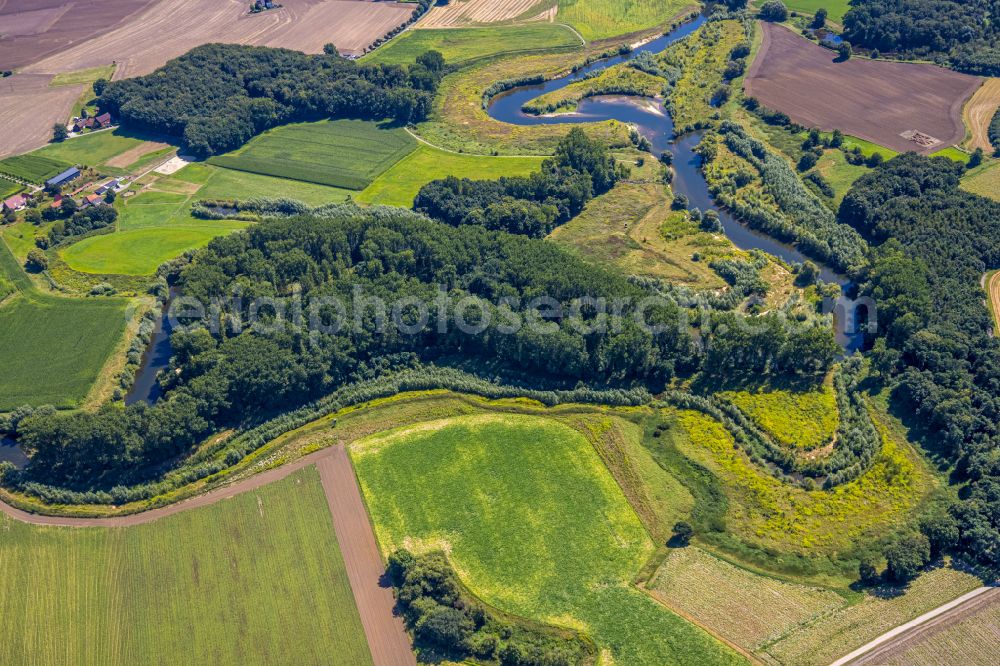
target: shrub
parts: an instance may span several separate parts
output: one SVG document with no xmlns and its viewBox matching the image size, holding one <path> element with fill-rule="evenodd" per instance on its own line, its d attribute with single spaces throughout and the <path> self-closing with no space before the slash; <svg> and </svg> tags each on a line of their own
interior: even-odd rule
<svg viewBox="0 0 1000 666">
<path fill-rule="evenodd" d="M 785 5 L 779 0 L 769 0 L 763 4 L 759 13 L 759 17 L 764 20 L 774 22 L 783 22 L 787 20 L 788 16 L 788 11 Z"/>
</svg>

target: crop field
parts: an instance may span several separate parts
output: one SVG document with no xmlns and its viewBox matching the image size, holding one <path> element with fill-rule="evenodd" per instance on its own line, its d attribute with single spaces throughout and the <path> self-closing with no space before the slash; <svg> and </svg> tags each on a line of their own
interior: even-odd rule
<svg viewBox="0 0 1000 666">
<path fill-rule="evenodd" d="M 980 79 L 931 65 L 852 59 L 846 62 L 834 62 L 835 54 L 800 37 L 784 27 L 766 22 L 762 24 L 764 42 L 745 79 L 746 94 L 757 98 L 764 106 L 782 111 L 800 124 L 828 131 L 836 129 L 900 152 L 915 151 L 928 154 L 964 140 L 966 132 L 962 117 L 962 105 L 978 87 Z M 904 138 L 901 134 L 915 130 L 934 139 L 938 142 L 925 146 Z M 838 99 L 837 105 L 828 104 L 829 99 Z"/>
<path fill-rule="evenodd" d="M 421 144 L 416 149 L 378 177 L 362 192 L 354 198 L 360 203 L 400 206 L 410 208 L 420 188 L 430 181 L 452 175 L 476 179 L 494 179 L 503 176 L 525 175 L 538 170 L 544 157 L 498 157 L 460 154 L 443 151 Z"/>
<path fill-rule="evenodd" d="M 570 50 L 582 48 L 581 42 L 571 30 L 564 25 L 548 23 L 534 23 L 525 25 L 485 26 L 470 28 L 430 29 L 408 30 L 384 45 L 364 56 L 363 61 L 391 64 L 406 64 L 415 62 L 417 56 L 429 50 L 436 50 L 442 53 L 448 65 L 460 65 L 468 62 L 501 54 L 512 54 L 555 49 Z M 425 28 L 426 18 L 420 21 L 421 28 Z"/>
<path fill-rule="evenodd" d="M 125 300 L 116 298 L 80 299 L 59 297 L 41 293 L 34 287 L 4 243 L 0 240 L 0 274 L 6 283 L 15 287 L 20 293 L 9 297 L 0 309 L 0 379 L 0 411 L 10 410 L 24 404 L 41 405 L 50 404 L 60 407 L 76 407 L 85 398 L 122 335 L 128 318 Z"/>
<path fill-rule="evenodd" d="M 996 200 L 1000 200 L 1000 161 L 995 161 L 985 166 L 976 169 L 964 176 L 961 182 L 962 189 L 984 197 Z"/>
<path fill-rule="evenodd" d="M 982 585 L 978 577 L 947 567 L 942 567 L 920 575 L 901 595 L 884 598 L 868 595 L 859 603 L 847 606 L 824 617 L 819 621 L 792 633 L 765 649 L 767 654 L 781 663 L 805 666 L 820 666 L 829 663 L 874 639 L 883 633 Z"/>
<path fill-rule="evenodd" d="M 809 491 L 786 484 L 751 463 L 744 453 L 735 446 L 731 435 L 717 422 L 699 413 L 683 411 L 676 416 L 688 439 L 679 444 L 682 453 L 705 467 L 719 478 L 728 501 L 726 521 L 728 531 L 745 542 L 770 550 L 768 567 L 780 571 L 786 568 L 783 555 L 812 557 L 844 551 L 870 537 L 907 520 L 910 512 L 936 484 L 917 453 L 885 432 L 882 450 L 868 471 L 856 480 L 827 491 Z"/>
<path fill-rule="evenodd" d="M 143 525 L 111 528 L 33 527 L 2 516 L 3 546 L 0 559 L 7 574 L 0 585 L 0 611 L 4 618 L 0 663 L 11 664 L 134 664 L 138 655 L 169 656 L 169 662 L 194 663 L 210 658 L 214 664 L 248 664 L 248 655 L 277 655 L 290 663 L 331 663 L 345 666 L 372 663 L 318 474 L 311 466 L 272 484 L 205 507 L 193 509 Z"/>
<path fill-rule="evenodd" d="M 282 126 L 268 131 L 252 139 L 247 145 L 232 153 L 211 157 L 208 163 L 231 169 L 354 190 L 363 190 L 376 177 L 414 149 L 417 142 L 402 128 L 382 129 L 376 123 L 354 120 L 338 120 Z"/>
<path fill-rule="evenodd" d="M 24 186 L 14 181 L 4 178 L 0 175 L 0 199 L 5 199 L 10 196 L 19 192 L 24 189 Z"/>
<path fill-rule="evenodd" d="M 613 190 L 590 201 L 581 214 L 554 230 L 550 237 L 555 242 L 570 247 L 591 260 L 616 265 L 629 274 L 656 277 L 686 284 L 697 288 L 716 289 L 724 287 L 724 282 L 707 264 L 714 259 L 731 255 L 736 248 L 724 237 L 704 232 L 682 212 L 670 210 L 670 191 L 659 182 L 637 183 L 619 183 Z M 697 262 L 691 258 L 696 254 L 700 255 Z"/>
<path fill-rule="evenodd" d="M 554 420 L 524 415 L 492 415 L 458 417 L 403 427 L 357 440 L 349 446 L 382 550 L 387 553 L 403 545 L 416 550 L 444 549 L 466 585 L 485 601 L 513 614 L 585 630 L 620 664 L 675 664 L 742 663 L 743 659 L 699 629 L 670 612 L 629 584 L 655 548 L 634 511 L 584 435 Z"/>
<path fill-rule="evenodd" d="M 604 39 L 666 25 L 683 9 L 692 4 L 683 0 L 558 0 L 558 10 L 556 20 L 570 24 L 575 28 L 589 41 Z"/>
<path fill-rule="evenodd" d="M 518 18 L 531 18 L 545 12 L 540 6 L 536 12 L 532 11 L 537 5 L 548 4 L 545 0 L 459 0 L 450 4 L 433 6 L 420 21 L 419 26 L 423 28 L 453 28 L 473 24 L 495 23 L 508 21 Z"/>
<path fill-rule="evenodd" d="M 28 154 L 11 157 L 0 160 L 0 174 L 4 174 L 30 182 L 40 184 L 63 171 L 72 165 L 66 162 L 39 155 Z"/>
<path fill-rule="evenodd" d="M 980 148 L 989 155 L 994 149 L 989 139 L 988 132 L 991 121 L 1000 104 L 1000 78 L 993 77 L 985 79 L 982 85 L 973 95 L 966 104 L 963 111 L 964 120 L 969 132 L 969 138 L 963 146 L 971 151 Z"/>
<path fill-rule="evenodd" d="M 828 380 L 814 390 L 794 390 L 782 387 L 761 387 L 756 390 L 725 392 L 720 395 L 737 406 L 763 429 L 784 445 L 807 450 L 823 446 L 831 441 L 839 423 L 839 415 L 832 383 Z"/>
<path fill-rule="evenodd" d="M 110 79 L 114 73 L 115 65 L 105 65 L 76 71 L 64 72 L 55 75 L 49 83 L 49 86 L 53 87 L 71 85 L 90 84 L 101 78 Z"/>
<path fill-rule="evenodd" d="M 672 550 L 647 586 L 657 598 L 695 618 L 698 622 L 744 648 L 756 651 L 763 645 L 782 636 L 821 615 L 845 606 L 847 602 L 844 597 L 828 589 L 791 583 L 756 574 L 720 559 L 694 546 Z"/>
<path fill-rule="evenodd" d="M 931 622 L 933 626 L 921 625 L 916 634 L 897 645 L 880 651 L 869 663 L 892 664 L 911 666 L 937 666 L 941 664 L 1000 664 L 1000 605 L 994 597 L 962 612 L 958 617 L 942 620 L 940 624 Z"/>
<path fill-rule="evenodd" d="M 52 75 L 44 73 L 30 74 L 19 72 L 3 79 L 3 84 L 0 88 L 0 124 L 4 129 L 0 134 L 0 157 L 28 152 L 46 144 L 52 138 L 52 128 L 55 123 L 65 123 L 68 119 L 76 101 L 80 98 L 84 85 L 52 87 L 48 85 Z M 0 46 L 7 44 L 9 40 L 0 40 Z M 0 14 L 0 26 L 4 17 Z"/>
</svg>

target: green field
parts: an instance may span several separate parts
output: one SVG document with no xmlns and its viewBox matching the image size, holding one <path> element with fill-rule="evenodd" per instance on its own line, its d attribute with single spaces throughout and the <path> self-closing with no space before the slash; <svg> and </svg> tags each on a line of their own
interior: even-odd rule
<svg viewBox="0 0 1000 666">
<path fill-rule="evenodd" d="M 41 184 L 46 180 L 60 173 L 71 166 L 72 164 L 45 156 L 32 153 L 10 157 L 0 160 L 0 174 L 4 174 L 37 184 Z"/>
<path fill-rule="evenodd" d="M 392 64 L 406 64 L 415 62 L 417 56 L 429 50 L 436 50 L 442 53 L 448 65 L 460 65 L 468 62 L 501 54 L 512 54 L 544 50 L 561 49 L 569 50 L 583 45 L 574 33 L 563 25 L 546 23 L 505 26 L 488 26 L 469 28 L 408 30 L 381 47 L 365 56 L 362 61 Z"/>
<path fill-rule="evenodd" d="M 372 664 L 319 477 L 312 467 L 270 485 L 206 507 L 187 511 L 145 525 L 123 528 L 59 528 L 30 526 L 2 516 L 0 558 L 5 573 L 0 589 L 0 615 L 4 616 L 0 664 L 67 664 L 206 663 L 238 665 L 276 660 L 286 663 L 322 663 L 348 666 Z"/>
<path fill-rule="evenodd" d="M 692 3 L 681 0 L 558 0 L 559 7 L 556 20 L 572 25 L 588 41 L 604 39 L 666 25 L 685 7 L 693 7 Z"/>
<path fill-rule="evenodd" d="M 972 155 L 956 147 L 952 146 L 935 152 L 930 155 L 930 157 L 946 157 L 956 162 L 963 164 L 967 163 Z"/>
<path fill-rule="evenodd" d="M 4 199 L 23 190 L 24 186 L 14 181 L 1 177 L 0 178 L 0 199 Z"/>
<path fill-rule="evenodd" d="M 962 178 L 961 185 L 962 189 L 978 195 L 996 200 L 1000 200 L 1000 160 L 999 160 L 977 168 Z"/>
<path fill-rule="evenodd" d="M 29 154 L 54 160 L 61 163 L 73 165 L 101 165 L 108 160 L 143 143 L 143 139 L 137 137 L 120 128 L 114 130 L 89 133 L 57 143 L 52 143 Z"/>
<path fill-rule="evenodd" d="M 790 11 L 794 11 L 805 14 L 813 15 L 820 8 L 825 8 L 828 12 L 828 18 L 835 22 L 840 23 L 850 7 L 849 0 L 788 0 L 784 3 Z"/>
<path fill-rule="evenodd" d="M 375 179 L 356 199 L 359 203 L 392 205 L 406 207 L 412 206 L 414 198 L 421 187 L 430 181 L 452 175 L 476 179 L 494 179 L 503 176 L 526 175 L 539 169 L 544 157 L 500 157 L 469 155 L 447 152 L 421 144 L 409 155 Z"/>
<path fill-rule="evenodd" d="M 59 252 L 71 269 L 84 273 L 128 275 L 152 275 L 159 265 L 191 249 L 203 247 L 214 238 L 246 227 L 247 222 L 225 221 L 192 220 L 191 224 L 176 224 L 151 228 L 143 228 L 89 237 Z"/>
<path fill-rule="evenodd" d="M 361 191 L 379 175 L 414 149 L 416 142 L 403 128 L 384 129 L 372 122 L 352 120 L 336 120 L 282 126 L 268 131 L 254 138 L 245 146 L 234 152 L 212 157 L 207 161 L 211 164 L 236 170 Z"/>
<path fill-rule="evenodd" d="M 87 84 L 91 83 L 101 78 L 110 79 L 114 72 L 115 65 L 109 65 L 56 74 L 49 83 L 50 87 L 70 85 Z"/>
<path fill-rule="evenodd" d="M 551 419 L 514 414 L 468 416 L 405 427 L 357 440 L 350 447 L 381 547 L 387 553 L 403 546 L 416 550 L 443 549 L 464 581 L 484 601 L 514 614 L 585 631 L 620 664 L 688 664 L 743 663 L 744 659 L 631 586 L 631 582 L 655 548 L 642 524 L 588 440 L 578 431 Z"/>
<path fill-rule="evenodd" d="M 0 397 L 0 411 L 9 410 L 24 404 L 40 405 L 51 404 L 61 407 L 75 407 L 82 402 L 99 376 L 102 369 L 123 334 L 127 317 L 127 300 L 106 298 L 96 299 L 64 298 L 41 293 L 34 287 L 4 243 L 0 241 L 0 275 L 21 293 L 10 297 L 0 308 Z"/>
</svg>

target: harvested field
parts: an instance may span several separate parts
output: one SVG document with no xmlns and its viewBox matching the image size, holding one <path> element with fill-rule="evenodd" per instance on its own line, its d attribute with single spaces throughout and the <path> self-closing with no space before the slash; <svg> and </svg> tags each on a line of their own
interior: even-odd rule
<svg viewBox="0 0 1000 666">
<path fill-rule="evenodd" d="M 127 150 L 106 161 L 105 165 L 110 167 L 119 168 L 125 168 L 151 153 L 170 147 L 169 144 L 153 141 L 143 141 L 141 144 Z"/>
<path fill-rule="evenodd" d="M 67 121 L 74 103 L 83 92 L 84 85 L 49 87 L 52 75 L 19 74 L 0 80 L 0 126 L 5 128 L 0 134 L 0 157 L 26 152 L 44 145 L 51 137 L 53 124 Z"/>
<path fill-rule="evenodd" d="M 252 16 L 246 15 L 247 3 L 240 0 L 87 0 L 74 3 L 74 8 L 43 36 L 30 36 L 41 45 L 22 59 L 16 45 L 20 38 L 0 39 L 0 69 L 24 65 L 24 72 L 0 81 L 0 122 L 5 129 L 0 140 L 0 156 L 20 153 L 39 147 L 50 138 L 53 123 L 66 121 L 85 86 L 48 87 L 53 75 L 116 64 L 115 79 L 145 74 L 196 46 L 210 42 L 238 43 L 290 48 L 318 54 L 326 42 L 333 42 L 345 53 L 358 54 L 375 39 L 406 21 L 413 11 L 413 4 L 359 0 L 285 0 L 283 8 Z M 24 9 L 27 4 L 56 4 L 55 0 L 0 0 L 0 24 L 4 33 L 12 8 Z M 60 25 L 71 18 L 82 25 L 60 40 Z M 105 28 L 95 32 L 91 25 L 97 16 Z M 125 17 L 120 21 L 108 20 L 108 16 Z M 50 38 L 59 45 L 49 49 Z"/>
<path fill-rule="evenodd" d="M 912 151 L 927 154 L 961 142 L 966 135 L 961 113 L 963 104 L 980 84 L 981 79 L 930 65 L 852 59 L 846 62 L 835 62 L 835 54 L 800 37 L 783 27 L 770 23 L 762 23 L 763 44 L 745 80 L 747 94 L 756 98 L 765 106 L 784 112 L 799 124 L 829 131 L 835 128 L 901 152 Z M 912 134 L 914 141 L 903 138 L 903 133 Z"/>
<path fill-rule="evenodd" d="M 109 31 L 129 21 L 133 16 L 159 0 L 30 0 L 0 0 L 0 69 L 17 69 L 28 65 L 46 56 L 83 41 Z"/>
<path fill-rule="evenodd" d="M 1000 337 L 1000 271 L 995 271 L 988 274 L 985 281 L 989 300 L 989 307 L 994 319 L 994 335 Z"/>
<path fill-rule="evenodd" d="M 345 53 L 359 53 L 374 40 L 407 20 L 413 10 L 413 5 L 390 2 L 368 2 L 364 0 L 286 0 L 283 8 L 251 16 L 246 14 L 246 3 L 241 0 L 161 0 L 113 30 L 48 57 L 30 66 L 27 71 L 52 73 L 79 70 L 114 62 L 118 64 L 116 79 L 145 74 L 198 45 L 210 42 L 238 43 L 282 47 L 313 53 L 320 53 L 324 43 L 333 42 Z"/>
<path fill-rule="evenodd" d="M 984 197 L 996 200 L 1000 200 L 1000 162 L 993 162 L 968 172 L 961 182 L 962 189 Z"/>
<path fill-rule="evenodd" d="M 972 151 L 980 147 L 988 154 L 993 151 L 993 147 L 989 139 L 988 132 L 991 121 L 1000 104 L 1000 78 L 990 78 L 985 80 L 982 86 L 978 89 L 965 106 L 963 114 L 965 123 L 971 135 L 964 146 Z"/>
<path fill-rule="evenodd" d="M 419 23 L 420 28 L 443 28 L 465 26 L 472 24 L 492 23 L 511 20 L 526 14 L 542 0 L 467 0 L 453 2 L 447 5 L 433 7 Z"/>
</svg>

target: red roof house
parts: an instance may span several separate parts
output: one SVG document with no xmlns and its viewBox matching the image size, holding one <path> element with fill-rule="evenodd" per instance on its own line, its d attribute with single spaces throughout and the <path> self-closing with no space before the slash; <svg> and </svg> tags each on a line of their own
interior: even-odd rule
<svg viewBox="0 0 1000 666">
<path fill-rule="evenodd" d="M 23 194 L 16 194 L 3 201 L 2 208 L 9 211 L 16 211 L 24 207 L 29 201 L 28 197 Z"/>
<path fill-rule="evenodd" d="M 111 117 L 110 113 L 105 113 L 100 115 L 93 119 L 95 128 L 103 128 L 108 127 L 112 124 Z"/>
<path fill-rule="evenodd" d="M 101 199 L 100 195 L 95 194 L 91 194 L 85 197 L 84 197 L 82 202 L 83 206 L 87 206 L 97 204 Z"/>
</svg>

